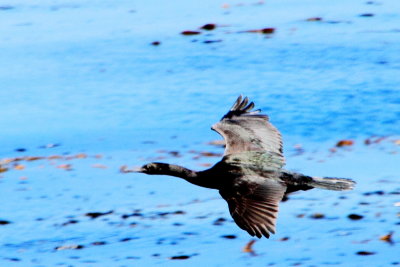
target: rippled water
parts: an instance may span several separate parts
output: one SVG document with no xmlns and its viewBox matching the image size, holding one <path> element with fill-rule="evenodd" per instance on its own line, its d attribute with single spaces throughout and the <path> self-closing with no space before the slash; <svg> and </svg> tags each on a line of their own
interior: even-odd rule
<svg viewBox="0 0 400 267">
<path fill-rule="evenodd" d="M 400 78 L 400 27 L 400 4 L 396 1 L 285 1 L 258 2 L 172 1 L 167 4 L 156 1 L 108 1 L 100 3 L 92 1 L 59 2 L 47 1 L 13 1 L 0 3 L 0 63 L 0 100 L 1 106 L 0 159 L 20 158 L 3 166 L 10 170 L 0 173 L 0 192 L 3 205 L 0 209 L 0 264 L 25 266 L 86 265 L 98 266 L 165 265 L 191 264 L 217 266 L 246 265 L 296 265 L 383 266 L 398 264 L 398 224 L 399 166 Z M 357 190 L 340 194 L 316 190 L 298 194 L 281 206 L 277 235 L 268 240 L 257 241 L 253 246 L 254 254 L 241 252 L 250 238 L 231 221 L 226 205 L 216 192 L 195 187 L 177 179 L 119 173 L 121 165 L 139 165 L 152 160 L 162 160 L 200 169 L 218 161 L 219 157 L 203 157 L 200 152 L 221 153 L 223 149 L 205 144 L 220 137 L 209 129 L 228 109 L 239 94 L 248 95 L 283 133 L 288 169 L 303 171 L 309 174 L 350 177 L 358 181 Z M 192 36 L 180 35 L 183 30 L 197 30 L 206 23 L 216 23 L 215 30 Z M 329 151 L 341 138 L 354 140 L 355 146 Z M 275 28 L 275 33 L 268 35 L 242 32 L 267 27 Z M 393 245 L 378 239 L 393 230 Z M 369 146 L 362 143 L 372 136 L 386 137 Z M 85 213 L 112 212 L 91 220 Z M 364 216 L 356 222 L 346 217 L 352 213 Z M 317 212 L 325 215 L 322 219 L 312 219 Z M 374 255 L 357 255 L 357 252 L 370 252 Z M 40 156 L 38 160 L 29 160 L 28 156 Z M 306 21 L 311 18 L 321 18 L 321 21 Z M 226 220 L 214 226 L 220 217 Z M 161 42 L 158 46 L 150 45 L 155 41 Z"/>
</svg>

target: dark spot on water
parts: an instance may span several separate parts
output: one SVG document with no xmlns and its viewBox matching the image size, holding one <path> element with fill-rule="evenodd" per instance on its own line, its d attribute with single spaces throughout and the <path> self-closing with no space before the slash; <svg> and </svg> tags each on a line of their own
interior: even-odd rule
<svg viewBox="0 0 400 267">
<path fill-rule="evenodd" d="M 175 260 L 185 260 L 190 258 L 190 256 L 186 255 L 181 255 L 177 256 L 173 256 L 168 259 Z"/>
<path fill-rule="evenodd" d="M 87 216 L 93 219 L 103 216 L 108 215 L 113 213 L 112 209 L 111 211 L 105 212 L 90 212 L 85 214 L 85 216 Z"/>
<path fill-rule="evenodd" d="M 38 147 L 41 149 L 43 149 L 54 148 L 59 146 L 61 145 L 56 143 L 56 144 L 49 143 L 51 144 L 42 145 Z"/>
<path fill-rule="evenodd" d="M 12 223 L 10 221 L 2 220 L 0 220 L 0 225 L 6 225 Z"/>
<path fill-rule="evenodd" d="M 278 240 L 280 241 L 285 241 L 289 240 L 289 237 L 284 237 L 280 239 Z"/>
<path fill-rule="evenodd" d="M 204 44 L 208 44 L 221 42 L 223 41 L 219 39 L 217 40 L 207 40 L 203 41 Z"/>
<path fill-rule="evenodd" d="M 120 217 L 123 219 L 126 219 L 130 217 L 143 217 L 143 214 L 139 212 L 133 212 L 135 213 L 128 214 L 124 214 Z"/>
<path fill-rule="evenodd" d="M 170 215 L 183 215 L 187 213 L 181 210 L 176 210 L 178 211 L 170 212 L 159 212 L 158 211 L 157 216 L 162 217 L 164 217 Z"/>
<path fill-rule="evenodd" d="M 154 257 L 160 257 L 161 255 L 162 254 L 156 253 L 151 255 Z"/>
<path fill-rule="evenodd" d="M 140 257 L 134 256 L 129 256 L 125 258 L 127 259 L 131 259 L 136 260 L 140 259 Z"/>
<path fill-rule="evenodd" d="M 380 190 L 376 191 L 375 191 L 363 193 L 364 196 L 379 195 L 384 195 L 385 193 L 384 191 Z"/>
<path fill-rule="evenodd" d="M 174 223 L 171 225 L 176 226 L 183 226 L 185 224 L 179 223 Z"/>
<path fill-rule="evenodd" d="M 221 217 L 217 219 L 213 222 L 213 225 L 219 225 L 217 226 L 222 225 L 223 225 L 223 224 L 226 220 L 227 219 Z"/>
<path fill-rule="evenodd" d="M 384 65 L 388 64 L 388 62 L 383 60 L 382 61 L 378 61 L 377 64 Z"/>
<path fill-rule="evenodd" d="M 375 15 L 372 13 L 364 13 L 359 15 L 361 17 L 372 17 Z"/>
<path fill-rule="evenodd" d="M 22 260 L 18 258 L 17 258 L 4 258 L 4 259 L 9 261 L 18 262 Z"/>
<path fill-rule="evenodd" d="M 3 5 L 5 6 L 0 6 L 0 10 L 3 11 L 14 9 L 15 7 L 8 5 Z"/>
<path fill-rule="evenodd" d="M 208 31 L 213 30 L 216 28 L 216 24 L 210 23 L 208 24 L 206 24 L 201 27 L 201 29 L 206 30 L 210 30 Z"/>
<path fill-rule="evenodd" d="M 102 241 L 97 241 L 92 243 L 91 244 L 91 245 L 98 246 L 108 244 L 106 242 Z"/>
<path fill-rule="evenodd" d="M 306 21 L 320 21 L 324 20 L 320 17 L 313 17 L 306 19 Z"/>
<path fill-rule="evenodd" d="M 350 220 L 361 220 L 364 216 L 356 214 L 349 214 L 348 217 Z"/>
<path fill-rule="evenodd" d="M 155 41 L 150 44 L 154 46 L 158 46 L 162 43 L 159 41 Z"/>
<path fill-rule="evenodd" d="M 315 219 L 321 219 L 325 218 L 325 215 L 321 213 L 315 213 L 311 215 L 310 214 L 310 218 Z"/>
<path fill-rule="evenodd" d="M 230 239 L 234 239 L 238 238 L 234 235 L 224 235 L 220 237 L 223 237 L 221 238 Z"/>
<path fill-rule="evenodd" d="M 183 215 L 187 213 L 181 210 L 179 210 L 174 212 L 171 214 L 179 215 Z"/>
<path fill-rule="evenodd" d="M 70 224 L 75 224 L 79 222 L 78 220 L 70 220 L 68 221 L 63 223 L 62 226 L 66 226 Z"/>
<path fill-rule="evenodd" d="M 77 250 L 82 249 L 85 247 L 82 245 L 67 245 L 63 246 L 58 246 L 53 249 L 57 250 Z"/>
<path fill-rule="evenodd" d="M 25 152 L 28 150 L 24 148 L 18 148 L 14 150 L 17 152 Z"/>
<path fill-rule="evenodd" d="M 183 232 L 184 235 L 192 236 L 193 235 L 198 235 L 198 233 L 192 232 Z"/>
<path fill-rule="evenodd" d="M 136 238 L 132 238 L 128 237 L 126 238 L 120 239 L 119 242 L 127 242 L 132 240 Z"/>
<path fill-rule="evenodd" d="M 171 151 L 169 152 L 168 153 L 168 154 L 174 157 L 181 157 L 181 155 L 179 151 Z"/>
<path fill-rule="evenodd" d="M 146 140 L 148 141 L 143 141 L 142 144 L 156 144 L 156 142 L 154 141 Z"/>
<path fill-rule="evenodd" d="M 372 255 L 377 254 L 375 252 L 367 251 L 359 251 L 355 254 L 365 256 L 369 255 Z"/>
<path fill-rule="evenodd" d="M 94 260 L 85 260 L 81 262 L 87 264 L 92 264 L 98 262 Z"/>
</svg>

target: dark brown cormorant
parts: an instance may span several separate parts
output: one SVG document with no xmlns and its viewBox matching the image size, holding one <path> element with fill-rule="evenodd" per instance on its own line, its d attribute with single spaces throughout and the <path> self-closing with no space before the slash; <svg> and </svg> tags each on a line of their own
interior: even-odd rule
<svg viewBox="0 0 400 267">
<path fill-rule="evenodd" d="M 176 176 L 182 178 L 191 183 L 203 187 L 217 189 L 221 195 L 228 203 L 230 213 L 237 225 L 251 235 L 260 238 L 264 236 L 268 238 L 271 233 L 275 233 L 275 227 L 279 203 L 286 194 L 296 191 L 317 188 L 340 191 L 353 189 L 355 182 L 349 179 L 339 178 L 324 178 L 312 177 L 282 169 L 285 163 L 282 148 L 281 133 L 270 123 L 267 115 L 259 114 L 260 110 L 253 110 L 254 102 L 249 103 L 247 96 L 244 100 L 240 95 L 229 112 L 217 123 L 213 125 L 212 129 L 218 132 L 225 140 L 226 146 L 223 158 L 211 168 L 203 171 L 195 171 L 176 165 L 153 162 L 145 165 L 135 171 L 148 174 Z"/>
</svg>

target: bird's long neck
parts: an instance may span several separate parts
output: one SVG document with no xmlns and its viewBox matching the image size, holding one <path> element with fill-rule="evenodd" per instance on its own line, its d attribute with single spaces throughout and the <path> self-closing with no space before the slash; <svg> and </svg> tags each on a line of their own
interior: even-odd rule
<svg viewBox="0 0 400 267">
<path fill-rule="evenodd" d="M 197 177 L 197 172 L 191 170 L 178 165 L 162 163 L 157 163 L 159 170 L 158 174 L 179 177 L 184 179 L 187 180 L 193 179 Z"/>
<path fill-rule="evenodd" d="M 204 187 L 211 188 L 216 188 L 213 186 L 209 185 L 207 177 L 203 177 L 202 172 L 197 172 L 178 165 L 162 163 L 156 163 L 158 168 L 157 172 L 153 174 L 166 175 L 173 176 L 182 178 L 187 181 L 193 184 Z"/>
</svg>

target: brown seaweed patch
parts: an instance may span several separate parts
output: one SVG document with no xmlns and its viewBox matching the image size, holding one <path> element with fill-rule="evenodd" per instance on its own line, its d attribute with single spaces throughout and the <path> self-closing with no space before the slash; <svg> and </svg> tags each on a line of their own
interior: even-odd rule
<svg viewBox="0 0 400 267">
<path fill-rule="evenodd" d="M 187 31 L 182 31 L 181 34 L 184 35 L 188 36 L 193 35 L 198 35 L 202 33 L 199 31 L 185 30 Z"/>
<path fill-rule="evenodd" d="M 242 250 L 242 251 L 246 253 L 250 253 L 252 255 L 256 255 L 254 249 L 253 251 L 253 246 L 256 241 L 256 240 L 253 239 L 251 240 L 246 244 Z"/>
<path fill-rule="evenodd" d="M 267 28 L 256 29 L 250 30 L 242 31 L 242 33 L 254 33 L 269 34 L 273 34 L 276 30 L 276 29 L 271 27 L 267 27 Z"/>
<path fill-rule="evenodd" d="M 341 140 L 336 143 L 336 147 L 341 147 L 350 146 L 354 145 L 354 141 L 350 140 L 346 139 L 348 140 Z"/>
<path fill-rule="evenodd" d="M 392 237 L 394 233 L 395 232 L 389 232 L 389 233 L 385 235 L 380 237 L 379 239 L 382 241 L 386 242 L 390 244 L 394 244 L 394 242 L 392 238 Z"/>
</svg>

